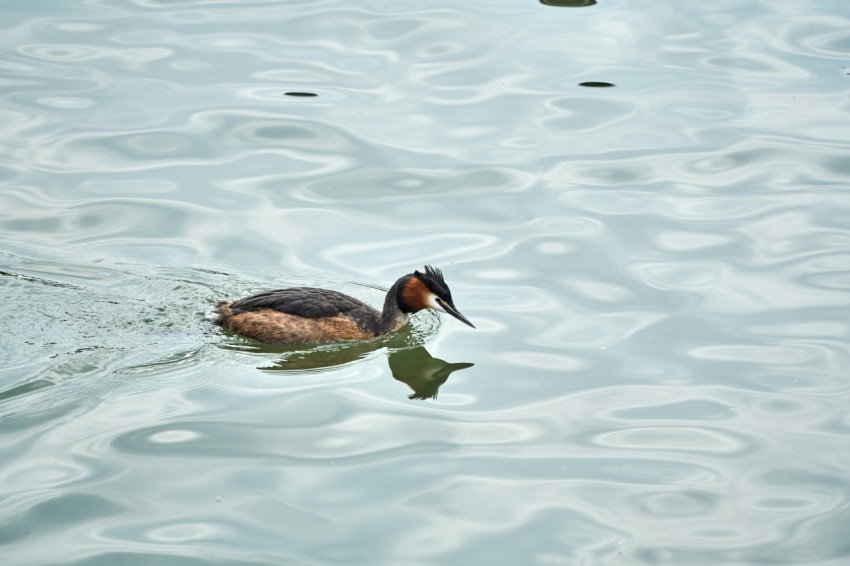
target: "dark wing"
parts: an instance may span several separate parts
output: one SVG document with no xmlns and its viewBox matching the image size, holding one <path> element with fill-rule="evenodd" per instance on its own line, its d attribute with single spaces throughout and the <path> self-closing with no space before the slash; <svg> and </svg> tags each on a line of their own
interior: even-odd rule
<svg viewBox="0 0 850 566">
<path fill-rule="evenodd" d="M 308 318 L 317 318 L 328 317 L 365 310 L 374 312 L 373 308 L 354 298 L 333 290 L 304 287 L 296 287 L 269 291 L 234 301 L 229 307 L 235 311 L 248 312 L 269 309 Z"/>
</svg>

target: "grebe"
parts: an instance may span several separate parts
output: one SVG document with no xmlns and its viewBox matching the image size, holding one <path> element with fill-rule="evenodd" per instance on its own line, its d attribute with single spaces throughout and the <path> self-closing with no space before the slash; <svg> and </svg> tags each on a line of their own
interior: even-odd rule
<svg viewBox="0 0 850 566">
<path fill-rule="evenodd" d="M 336 291 L 316 288 L 302 287 L 273 290 L 230 302 L 224 301 L 217 305 L 215 323 L 242 335 L 267 343 L 280 344 L 312 343 L 372 339 L 398 330 L 408 322 L 409 315 L 426 308 L 442 310 L 470 326 L 476 328 L 454 306 L 451 294 L 440 270 L 426 264 L 424 273 L 417 271 L 399 278 L 387 292 L 382 312 L 354 298 Z"/>
</svg>

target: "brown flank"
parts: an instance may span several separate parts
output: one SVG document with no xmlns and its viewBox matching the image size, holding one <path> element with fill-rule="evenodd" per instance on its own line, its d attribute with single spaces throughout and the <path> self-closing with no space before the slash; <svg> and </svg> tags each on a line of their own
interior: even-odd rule
<svg viewBox="0 0 850 566">
<path fill-rule="evenodd" d="M 270 309 L 239 313 L 233 313 L 228 302 L 223 302 L 218 305 L 218 315 L 217 323 L 239 334 L 268 343 L 279 344 L 326 342 L 331 336 L 331 340 L 362 340 L 374 338 L 374 335 L 363 330 L 351 319 L 340 315 L 314 319 L 293 315 Z"/>
</svg>

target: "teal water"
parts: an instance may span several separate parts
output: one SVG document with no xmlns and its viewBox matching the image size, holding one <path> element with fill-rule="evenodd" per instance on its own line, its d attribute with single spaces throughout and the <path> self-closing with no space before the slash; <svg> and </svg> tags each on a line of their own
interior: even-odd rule
<svg viewBox="0 0 850 566">
<path fill-rule="evenodd" d="M 0 5 L 0 516 L 2 564 L 375 564 L 840 565 L 850 563 L 850 191 L 850 5 L 843 1 L 584 2 L 494 1 L 447 2 L 7 0 Z M 376 343 L 314 348 L 270 348 L 220 332 L 204 316 L 217 301 L 277 287 L 308 284 L 341 290 L 377 305 L 391 282 L 428 262 L 443 268 L 457 305 L 478 329 L 423 312 L 399 335 Z"/>
</svg>

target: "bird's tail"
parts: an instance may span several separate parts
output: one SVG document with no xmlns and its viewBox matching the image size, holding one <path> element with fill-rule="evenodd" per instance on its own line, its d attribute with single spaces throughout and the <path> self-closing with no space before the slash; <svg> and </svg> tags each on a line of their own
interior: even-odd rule
<svg viewBox="0 0 850 566">
<path fill-rule="evenodd" d="M 227 319 L 233 315 L 233 312 L 230 307 L 232 302 L 228 301 L 221 301 L 216 306 L 208 315 L 208 316 L 215 324 L 222 325 Z"/>
</svg>

